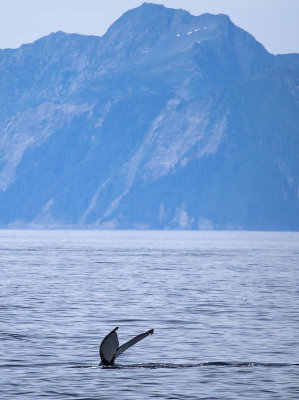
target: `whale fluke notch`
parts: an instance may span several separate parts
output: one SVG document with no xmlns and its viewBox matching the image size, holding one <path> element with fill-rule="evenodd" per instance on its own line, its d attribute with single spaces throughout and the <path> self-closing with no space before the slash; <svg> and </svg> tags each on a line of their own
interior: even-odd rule
<svg viewBox="0 0 299 400">
<path fill-rule="evenodd" d="M 100 355 L 101 359 L 101 365 L 113 365 L 116 358 L 120 356 L 123 352 L 149 335 L 154 333 L 154 329 L 150 329 L 150 330 L 144 333 L 138 335 L 124 344 L 119 347 L 119 343 L 117 333 L 118 327 L 116 327 L 108 334 L 105 337 L 101 343 L 99 350 Z"/>
</svg>

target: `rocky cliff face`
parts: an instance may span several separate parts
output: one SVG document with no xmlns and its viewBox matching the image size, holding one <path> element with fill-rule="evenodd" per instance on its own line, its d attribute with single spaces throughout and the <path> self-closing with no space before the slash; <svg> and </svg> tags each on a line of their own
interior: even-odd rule
<svg viewBox="0 0 299 400">
<path fill-rule="evenodd" d="M 298 137 L 299 55 L 272 56 L 251 35 L 237 27 L 224 15 L 209 15 L 193 16 L 183 10 L 175 10 L 152 4 L 144 4 L 138 8 L 127 12 L 100 38 L 58 32 L 15 50 L 0 50 L 0 125 L 0 223 L 2 227 L 11 226 L 130 228 L 298 230 L 299 226 L 299 142 Z"/>
</svg>

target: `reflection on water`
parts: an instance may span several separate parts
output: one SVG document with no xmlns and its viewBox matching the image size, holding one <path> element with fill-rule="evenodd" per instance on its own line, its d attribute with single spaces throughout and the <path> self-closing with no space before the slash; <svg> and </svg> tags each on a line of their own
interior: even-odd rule
<svg viewBox="0 0 299 400">
<path fill-rule="evenodd" d="M 182 399 L 218 398 L 239 399 L 297 398 L 299 307 L 298 280 L 299 233 L 214 232 L 152 232 L 44 231 L 0 231 L 0 265 L 1 269 L 0 316 L 0 399 L 48 399 L 109 399 L 119 397 L 123 399 L 149 398 Z M 125 352 L 114 367 L 99 367 L 98 347 L 105 334 L 118 325 L 120 344 L 151 327 L 155 328 L 155 333 Z"/>
</svg>

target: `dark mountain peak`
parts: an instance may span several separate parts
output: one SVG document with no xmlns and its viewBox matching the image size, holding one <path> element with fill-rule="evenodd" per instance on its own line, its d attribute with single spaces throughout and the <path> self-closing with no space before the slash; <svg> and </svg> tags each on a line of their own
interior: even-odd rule
<svg viewBox="0 0 299 400">
<path fill-rule="evenodd" d="M 218 14 L 218 15 L 207 13 L 197 16 L 190 14 L 187 10 L 168 8 L 163 5 L 148 3 L 143 3 L 141 6 L 127 11 L 108 29 L 107 34 L 116 31 L 128 30 L 143 31 L 146 29 L 159 29 L 160 32 L 171 27 L 179 28 L 180 26 L 189 25 L 196 23 L 210 23 L 218 25 L 225 24 L 232 24 L 230 18 L 224 14 Z"/>
<path fill-rule="evenodd" d="M 227 25 L 233 25 L 228 16 L 222 14 L 216 15 L 207 13 L 199 16 L 195 16 L 184 10 L 168 8 L 162 5 L 148 3 L 144 3 L 140 6 L 130 10 L 125 13 L 111 26 L 103 37 L 101 52 L 110 57 L 111 54 L 117 52 L 119 61 L 129 59 L 136 61 L 145 55 L 148 59 L 152 56 L 155 58 L 164 57 L 166 54 L 184 51 L 190 49 L 195 43 L 221 35 L 221 30 L 228 30 Z"/>
<path fill-rule="evenodd" d="M 135 12 L 142 12 L 150 10 L 153 11 L 161 10 L 165 10 L 170 9 L 161 4 L 157 4 L 148 2 L 144 2 L 139 6 L 131 10 L 131 11 L 135 10 Z"/>
<path fill-rule="evenodd" d="M 158 29 L 161 31 L 166 28 L 167 28 L 173 17 L 176 11 L 176 10 L 171 9 L 164 6 L 150 3 L 143 3 L 142 5 L 136 8 L 129 10 L 123 14 L 120 18 L 113 23 L 107 32 L 108 36 L 110 35 L 123 33 L 124 34 L 133 31 L 137 33 L 146 32 L 152 29 Z M 185 12 L 186 15 L 190 13 Z"/>
<path fill-rule="evenodd" d="M 137 7 L 127 11 L 127 12 L 122 15 L 124 16 L 127 14 L 137 15 L 140 16 L 145 15 L 147 16 L 149 12 L 153 14 L 164 16 L 163 15 L 178 13 L 187 15 L 191 15 L 188 11 L 181 9 L 175 9 L 166 7 L 162 4 L 157 4 L 146 2 L 144 2 L 144 3 Z"/>
<path fill-rule="evenodd" d="M 226 14 L 213 14 L 207 13 L 197 16 L 192 15 L 185 10 L 168 8 L 162 5 L 143 3 L 142 5 L 126 12 L 113 24 L 102 38 L 100 52 L 107 60 L 98 67 L 100 71 L 114 70 L 128 63 L 139 64 L 155 62 L 159 59 L 163 59 L 171 54 L 177 54 L 181 59 L 176 61 L 181 65 L 185 64 L 188 56 L 183 54 L 193 48 L 190 58 L 194 56 L 198 65 L 209 64 L 213 66 L 216 59 L 218 63 L 233 64 L 230 60 L 237 59 L 236 65 L 231 65 L 230 70 L 237 79 L 243 76 L 249 76 L 265 68 L 272 62 L 262 45 L 255 40 L 251 35 L 235 25 Z M 191 58 L 189 65 L 194 62 Z"/>
</svg>

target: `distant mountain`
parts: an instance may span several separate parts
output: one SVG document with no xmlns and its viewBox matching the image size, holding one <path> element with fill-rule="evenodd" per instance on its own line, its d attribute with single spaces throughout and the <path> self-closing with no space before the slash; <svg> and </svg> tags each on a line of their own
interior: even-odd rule
<svg viewBox="0 0 299 400">
<path fill-rule="evenodd" d="M 99 37 L 57 32 L 14 50 L 10 49 L 0 50 L 0 227 L 82 227 L 150 229 L 214 229 L 299 230 L 299 54 L 273 56 L 248 33 L 234 25 L 225 14 L 193 16 L 187 12 L 146 3 L 127 12 L 111 26 L 104 36 Z"/>
</svg>

